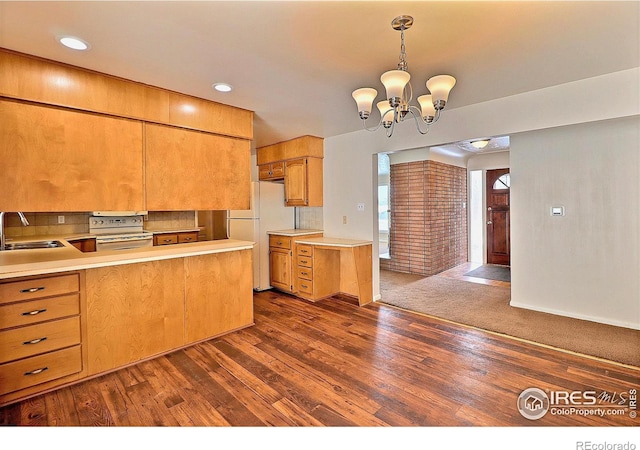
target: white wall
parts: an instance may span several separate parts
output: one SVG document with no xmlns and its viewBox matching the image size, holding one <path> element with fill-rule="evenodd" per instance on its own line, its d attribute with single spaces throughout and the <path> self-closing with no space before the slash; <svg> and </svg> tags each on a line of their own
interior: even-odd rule
<svg viewBox="0 0 640 450">
<path fill-rule="evenodd" d="M 512 135 L 511 143 L 512 305 L 600 322 L 640 329 L 640 118 L 627 118 Z M 550 211 L 551 206 L 564 206 L 565 217 L 551 217 Z"/>
<path fill-rule="evenodd" d="M 376 202 L 377 182 L 372 175 L 377 172 L 376 153 L 428 147 L 474 138 L 478 136 L 499 136 L 566 125 L 603 120 L 640 114 L 640 67 L 623 71 L 460 108 L 444 111 L 440 120 L 427 135 L 419 135 L 411 123 L 399 124 L 391 138 L 387 138 L 384 133 L 370 133 L 364 130 L 324 139 L 324 229 L 327 236 L 340 236 L 374 240 L 374 255 L 378 250 L 374 235 L 377 231 Z M 373 263 L 374 297 L 379 298 L 379 266 L 376 258 Z M 364 202 L 368 207 L 361 213 L 356 211 L 357 202 Z M 343 214 L 348 216 L 347 224 L 343 225 L 342 220 Z M 594 94 L 603 101 L 594 101 Z"/>
</svg>

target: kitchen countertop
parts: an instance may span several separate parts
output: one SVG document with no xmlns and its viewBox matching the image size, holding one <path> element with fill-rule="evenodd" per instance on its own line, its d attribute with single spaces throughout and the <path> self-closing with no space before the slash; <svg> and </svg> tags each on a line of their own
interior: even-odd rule
<svg viewBox="0 0 640 450">
<path fill-rule="evenodd" d="M 267 231 L 267 234 L 274 234 L 293 237 L 298 236 L 302 236 L 306 235 L 323 233 L 323 230 L 305 229 L 286 229 L 288 230 L 283 230 Z"/>
<path fill-rule="evenodd" d="M 40 275 L 60 272 L 143 262 L 184 257 L 249 249 L 253 248 L 254 242 L 227 239 L 221 240 L 203 241 L 165 246 L 146 247 L 127 250 L 118 250 L 84 253 L 74 247 L 64 239 L 48 236 L 45 240 L 60 240 L 65 247 L 56 248 L 0 251 L 0 280 L 23 276 Z M 26 239 L 14 239 L 14 242 L 23 242 L 37 240 L 32 238 Z"/>
<path fill-rule="evenodd" d="M 314 237 L 316 238 L 297 239 L 295 243 L 300 244 L 315 245 L 333 247 L 341 247 L 350 248 L 368 245 L 372 245 L 372 241 L 351 239 L 340 238 L 324 237 Z"/>
</svg>

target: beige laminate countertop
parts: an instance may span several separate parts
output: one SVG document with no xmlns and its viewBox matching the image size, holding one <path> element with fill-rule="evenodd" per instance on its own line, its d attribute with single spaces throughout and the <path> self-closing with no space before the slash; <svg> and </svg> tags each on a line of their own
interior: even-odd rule
<svg viewBox="0 0 640 450">
<path fill-rule="evenodd" d="M 0 251 L 0 280 L 16 277 L 47 274 L 60 272 L 159 260 L 201 255 L 248 249 L 253 249 L 254 242 L 227 239 L 210 241 L 201 241 L 190 243 L 165 246 L 158 246 L 127 250 L 119 250 L 84 253 L 74 247 L 65 240 L 57 238 L 63 243 L 65 247 L 44 249 Z M 19 241 L 27 241 L 26 238 Z"/>
<path fill-rule="evenodd" d="M 372 245 L 372 241 L 351 239 L 342 238 L 324 237 L 317 237 L 315 238 L 301 239 L 297 239 L 296 243 L 300 244 L 315 245 L 323 246 L 342 247 L 350 248 L 368 245 Z"/>
<path fill-rule="evenodd" d="M 281 230 L 267 231 L 267 234 L 272 234 L 292 237 L 323 233 L 323 230 L 307 229 L 288 229 L 286 230 Z"/>
</svg>

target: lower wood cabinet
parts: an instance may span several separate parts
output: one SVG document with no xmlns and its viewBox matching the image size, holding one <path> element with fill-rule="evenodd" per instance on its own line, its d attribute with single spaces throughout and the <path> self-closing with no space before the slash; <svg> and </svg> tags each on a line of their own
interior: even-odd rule
<svg viewBox="0 0 640 450">
<path fill-rule="evenodd" d="M 92 375 L 132 363 L 183 345 L 184 313 L 184 290 L 183 259 L 172 259 L 89 269 L 86 270 L 87 314 L 88 334 L 87 338 L 88 354 L 88 374 Z"/>
<path fill-rule="evenodd" d="M 190 344 L 217 336 L 253 324 L 252 256 L 251 249 L 91 269 L 86 270 L 87 300 L 87 318 L 88 374 L 93 375 L 153 357 Z"/>
<path fill-rule="evenodd" d="M 82 279 L 83 272 L 72 272 L 58 275 L 29 277 L 0 281 L 0 405 L 30 395 L 79 379 L 83 374 L 83 335 L 81 311 Z"/>
<path fill-rule="evenodd" d="M 96 238 L 83 238 L 81 239 L 67 239 L 68 242 L 79 250 L 83 252 L 96 252 Z"/>
<path fill-rule="evenodd" d="M 309 267 L 306 268 L 299 263 L 299 256 L 312 256 L 305 253 L 310 251 L 309 245 L 301 247 L 295 242 L 295 237 L 275 234 L 270 234 L 269 240 L 270 285 L 279 290 L 290 293 L 296 293 L 300 290 L 310 290 L 312 282 L 303 284 L 296 282 L 300 277 L 311 280 Z M 322 233 L 306 235 L 303 237 L 321 237 Z M 311 258 L 307 258 L 306 261 L 311 261 Z"/>
<path fill-rule="evenodd" d="M 176 232 L 158 233 L 154 233 L 153 240 L 153 245 L 155 246 L 187 243 L 196 242 L 198 241 L 198 231 L 192 232 Z"/>
<path fill-rule="evenodd" d="M 253 324 L 253 285 L 252 250 L 247 250 L 230 252 L 208 255 L 196 256 L 185 258 L 185 343 L 188 344 L 212 337 Z"/>
</svg>

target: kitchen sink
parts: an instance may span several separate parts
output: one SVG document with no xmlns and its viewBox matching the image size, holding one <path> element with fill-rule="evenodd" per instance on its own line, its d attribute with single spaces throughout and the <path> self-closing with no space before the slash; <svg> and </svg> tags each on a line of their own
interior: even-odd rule
<svg viewBox="0 0 640 450">
<path fill-rule="evenodd" d="M 26 242 L 6 243 L 5 246 L 5 250 L 33 249 L 40 249 L 53 248 L 64 247 L 64 245 L 61 241 L 55 240 L 47 240 L 45 241 L 36 241 Z"/>
</svg>

